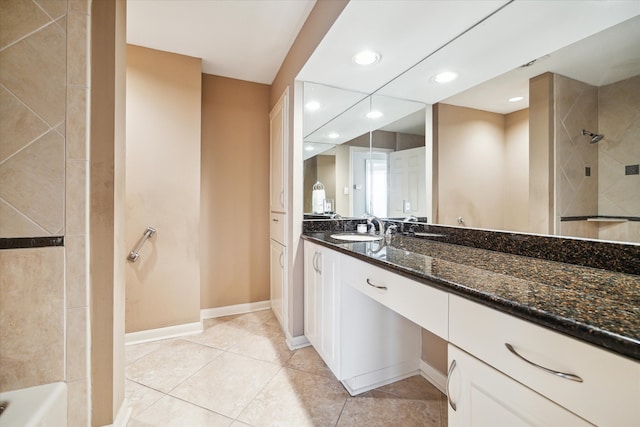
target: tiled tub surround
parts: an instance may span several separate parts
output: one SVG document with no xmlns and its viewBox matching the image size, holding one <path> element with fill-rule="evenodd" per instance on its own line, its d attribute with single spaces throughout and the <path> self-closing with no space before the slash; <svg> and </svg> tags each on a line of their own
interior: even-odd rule
<svg viewBox="0 0 640 427">
<path fill-rule="evenodd" d="M 318 231 L 324 226 L 315 220 L 313 225 L 305 221 L 303 238 L 411 278 L 482 303 L 491 307 L 640 361 L 640 246 L 622 245 L 618 248 L 597 242 L 578 241 L 558 239 L 547 247 L 534 240 L 552 238 L 425 225 L 424 231 L 445 236 L 426 238 L 393 235 L 383 243 L 348 243 L 330 238 L 330 234 L 344 230 L 340 225 L 331 232 L 332 224 L 325 224 L 330 230 Z M 570 249 L 577 250 L 593 259 L 599 256 L 612 261 L 612 267 L 626 269 L 626 273 L 542 259 L 546 255 L 552 258 L 559 258 Z M 488 246 L 490 237 L 484 234 L 493 235 L 492 243 L 496 249 L 489 250 L 472 247 L 471 243 Z M 527 252 L 529 256 L 517 255 L 495 251 L 499 249 Z M 540 257 L 535 257 L 535 250 L 540 250 Z M 579 249 L 582 242 L 586 247 Z"/>
</svg>

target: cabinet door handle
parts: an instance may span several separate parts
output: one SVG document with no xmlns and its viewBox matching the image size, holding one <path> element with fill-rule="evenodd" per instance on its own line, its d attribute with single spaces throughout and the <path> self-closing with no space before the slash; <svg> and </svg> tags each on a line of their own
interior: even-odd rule
<svg viewBox="0 0 640 427">
<path fill-rule="evenodd" d="M 367 277 L 366 282 L 368 285 L 373 287 L 377 289 L 384 290 L 386 291 L 388 288 L 385 286 L 375 285 L 375 284 L 371 282 L 369 278 L 368 279 Z"/>
<path fill-rule="evenodd" d="M 316 270 L 321 276 L 322 272 L 321 264 L 322 260 L 322 254 L 321 252 L 317 252 L 317 266 Z"/>
<path fill-rule="evenodd" d="M 522 360 L 531 365 L 543 370 L 544 371 L 562 378 L 578 382 L 584 382 L 582 378 L 576 375 L 562 372 L 547 368 L 530 361 L 521 355 L 515 350 L 511 344 L 505 342 L 505 345 L 510 352 Z"/>
<path fill-rule="evenodd" d="M 318 272 L 317 265 L 317 260 L 318 252 L 314 252 L 312 263 L 312 264 L 314 271 Z"/>
<path fill-rule="evenodd" d="M 284 252 L 280 253 L 280 258 L 279 256 L 280 264 L 281 268 L 284 268 L 284 253 L 282 253 Z"/>
<path fill-rule="evenodd" d="M 454 359 L 451 363 L 448 372 L 447 379 L 445 385 L 445 389 L 448 401 L 449 404 L 454 411 L 457 411 L 457 405 L 452 401 L 451 397 L 450 388 L 449 386 L 451 377 L 453 372 L 456 367 L 456 360 Z"/>
</svg>

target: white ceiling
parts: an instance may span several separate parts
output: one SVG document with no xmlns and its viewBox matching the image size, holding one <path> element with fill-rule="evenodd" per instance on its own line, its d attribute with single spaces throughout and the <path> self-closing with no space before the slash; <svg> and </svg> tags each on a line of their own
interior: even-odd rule
<svg viewBox="0 0 640 427">
<path fill-rule="evenodd" d="M 201 58 L 203 73 L 216 75 L 266 84 L 271 84 L 287 53 L 314 5 L 316 0 L 127 0 L 127 42 L 136 45 Z"/>
</svg>

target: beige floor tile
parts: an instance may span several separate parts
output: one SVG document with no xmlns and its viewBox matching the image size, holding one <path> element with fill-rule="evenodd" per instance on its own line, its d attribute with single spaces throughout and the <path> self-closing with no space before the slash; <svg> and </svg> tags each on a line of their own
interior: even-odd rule
<svg viewBox="0 0 640 427">
<path fill-rule="evenodd" d="M 394 383 L 381 387 L 376 390 L 396 396 L 400 398 L 416 400 L 432 400 L 437 401 L 442 397 L 442 393 L 434 386 L 422 377 L 419 374 Z"/>
<path fill-rule="evenodd" d="M 231 322 L 217 319 L 212 319 L 205 321 L 204 330 L 201 334 L 199 334 L 187 337 L 185 339 L 222 350 L 226 350 L 234 345 L 249 334 L 245 327 Z"/>
<path fill-rule="evenodd" d="M 238 354 L 256 359 L 278 364 L 283 365 L 292 357 L 293 353 L 288 347 L 282 335 L 270 336 L 266 336 L 259 334 L 250 334 L 239 340 L 235 345 L 227 350 L 233 353 Z"/>
<path fill-rule="evenodd" d="M 147 355 L 163 346 L 169 345 L 172 340 L 165 340 L 161 341 L 157 341 L 146 343 L 127 345 L 125 347 L 125 362 L 127 366 L 142 357 Z"/>
<path fill-rule="evenodd" d="M 212 363 L 208 365 L 173 390 L 171 395 L 193 403 L 232 418 L 236 418 L 239 414 L 268 382 L 277 374 L 281 367 L 275 364 L 269 363 L 230 353 L 224 353 Z"/>
<path fill-rule="evenodd" d="M 236 421 L 233 422 L 230 427 L 256 427 L 250 425 L 236 420 Z"/>
<path fill-rule="evenodd" d="M 129 380 L 125 380 L 125 398 L 132 410 L 131 418 L 134 418 L 162 398 L 165 394 Z"/>
<path fill-rule="evenodd" d="M 257 427 L 266 426 L 334 426 L 340 414 L 348 395 L 339 382 L 325 377 L 288 368 L 283 368 L 249 405 L 237 419 L 243 422 Z"/>
<path fill-rule="evenodd" d="M 131 420 L 128 424 L 129 427 L 136 427 L 151 426 L 156 427 L 160 426 L 169 427 L 226 427 L 230 426 L 233 420 L 216 413 L 197 406 L 169 396 L 165 396 L 160 400 Z"/>
<path fill-rule="evenodd" d="M 292 357 L 287 361 L 286 366 L 295 369 L 320 375 L 330 378 L 335 378 L 331 371 L 312 346 L 309 346 L 295 351 Z"/>
<path fill-rule="evenodd" d="M 441 423 L 443 427 L 447 427 L 448 425 L 448 411 L 449 407 L 447 399 L 445 395 L 443 395 L 440 401 L 440 409 Z"/>
<path fill-rule="evenodd" d="M 126 367 L 126 378 L 163 392 L 168 392 L 221 354 L 220 350 L 183 340 L 177 339 L 140 358 Z"/>
<path fill-rule="evenodd" d="M 440 400 L 434 401 L 415 400 L 399 398 L 387 394 L 388 398 L 380 397 L 383 393 L 379 393 L 376 398 L 368 397 L 352 397 L 347 400 L 339 420 L 337 426 L 351 427 L 355 426 L 380 427 L 441 427 L 440 418 Z"/>
</svg>

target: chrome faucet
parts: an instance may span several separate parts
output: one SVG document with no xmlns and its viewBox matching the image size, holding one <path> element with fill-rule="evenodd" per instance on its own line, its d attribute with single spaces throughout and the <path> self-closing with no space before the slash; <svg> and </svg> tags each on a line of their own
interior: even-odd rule
<svg viewBox="0 0 640 427">
<path fill-rule="evenodd" d="M 364 217 L 367 221 L 367 224 L 371 225 L 375 228 L 374 222 L 377 222 L 378 226 L 378 234 L 380 235 L 384 235 L 385 233 L 385 227 L 384 222 L 375 216 L 367 214 L 365 214 Z"/>
<path fill-rule="evenodd" d="M 401 225 L 401 233 L 405 233 L 405 223 L 410 222 L 418 222 L 418 218 L 416 216 L 410 215 L 409 215 L 402 220 Z"/>
</svg>

